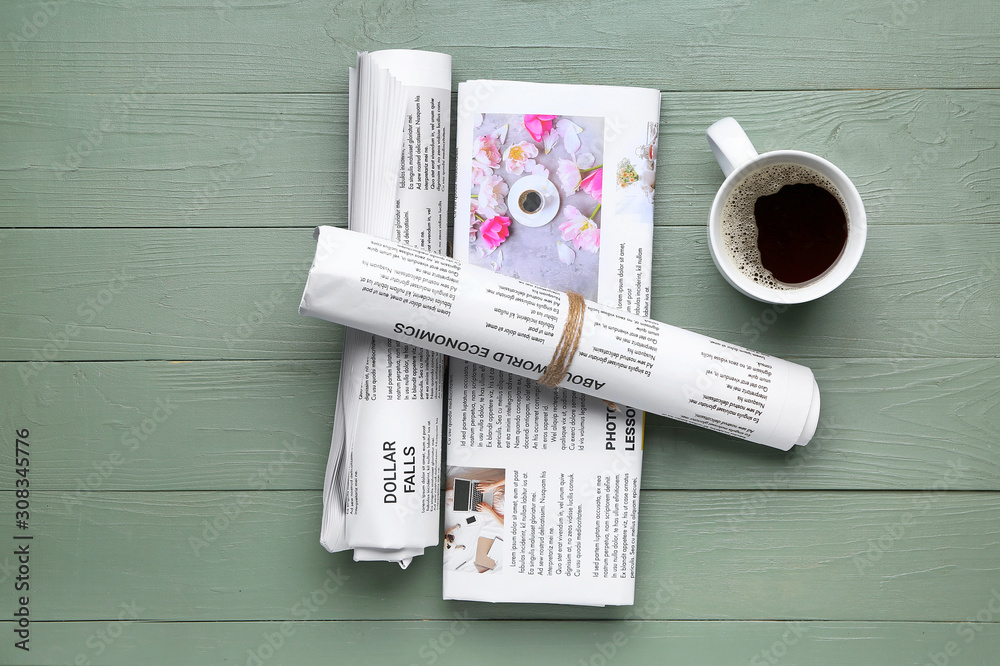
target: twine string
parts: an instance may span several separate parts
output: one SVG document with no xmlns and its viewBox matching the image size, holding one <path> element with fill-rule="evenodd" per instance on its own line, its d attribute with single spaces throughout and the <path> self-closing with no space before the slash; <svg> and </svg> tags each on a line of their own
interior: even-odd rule
<svg viewBox="0 0 1000 666">
<path fill-rule="evenodd" d="M 586 306 L 584 298 L 580 294 L 573 292 L 566 292 L 569 302 L 569 309 L 564 327 L 559 341 L 545 372 L 537 381 L 548 388 L 556 388 L 562 380 L 575 355 L 579 345 Z"/>
<path fill-rule="evenodd" d="M 537 381 L 547 387 L 554 389 L 560 384 L 574 357 L 579 345 L 586 306 L 585 300 L 580 294 L 573 292 L 566 292 L 569 300 L 569 312 L 559 342 L 551 360 L 548 365 L 545 372 Z M 616 403 L 604 400 L 605 404 L 613 411 L 620 412 L 621 408 Z"/>
</svg>

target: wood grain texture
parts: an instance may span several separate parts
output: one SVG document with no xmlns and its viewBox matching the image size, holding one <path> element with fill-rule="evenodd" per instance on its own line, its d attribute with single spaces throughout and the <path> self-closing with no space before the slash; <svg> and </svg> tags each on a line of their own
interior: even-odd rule
<svg viewBox="0 0 1000 666">
<path fill-rule="evenodd" d="M 32 488 L 79 496 L 94 491 L 161 490 L 321 490 L 332 424 L 339 365 L 338 361 L 162 362 L 53 363 L 25 384 L 20 375 L 26 364 L 0 364 L 0 423 L 30 430 L 41 442 L 32 455 Z M 809 445 L 787 454 L 661 418 L 647 416 L 643 489 L 746 489 L 768 498 L 785 489 L 930 489 L 954 466 L 962 472 L 948 481 L 954 490 L 1000 490 L 1000 450 L 995 445 L 1000 426 L 1000 363 L 996 359 L 870 360 L 809 359 L 822 391 L 823 405 L 818 433 Z M 14 490 L 12 467 L 0 467 L 0 490 Z"/>
<path fill-rule="evenodd" d="M 227 0 L 196 6 L 177 0 L 144 0 L 129 2 L 60 2 L 36 30 L 24 26 L 39 10 L 37 2 L 19 0 L 3 3 L 0 23 L 5 29 L 0 54 L 12 66 L 0 68 L 0 88 L 17 92 L 130 92 L 137 80 L 154 71 L 161 77 L 157 89 L 167 92 L 322 92 L 347 90 L 342 71 L 357 51 L 384 48 L 426 48 L 453 53 L 455 79 L 483 78 L 621 84 L 623 67 L 628 69 L 628 83 L 668 90 L 742 90 L 841 88 L 997 87 L 1000 46 L 994 36 L 1000 10 L 992 0 L 969 0 L 959 3 L 797 3 L 791 7 L 777 0 L 738 4 L 674 0 L 644 3 L 553 0 L 526 8 L 502 2 L 485 6 L 472 0 L 443 3 L 383 0 L 301 1 Z"/>
<path fill-rule="evenodd" d="M 999 494 L 940 490 L 916 492 L 781 492 L 765 498 L 757 491 L 649 491 L 641 504 L 636 608 L 669 595 L 651 619 L 964 621 L 990 600 L 991 590 L 1000 585 L 1000 498 Z M 43 490 L 32 494 L 32 568 L 46 581 L 33 595 L 33 620 L 98 620 L 116 617 L 121 603 L 137 602 L 147 620 L 298 620 L 296 603 L 329 580 L 326 601 L 309 619 L 450 619 L 457 610 L 478 619 L 585 618 L 624 619 L 634 609 L 456 602 L 441 601 L 441 550 L 433 547 L 404 571 L 389 563 L 355 564 L 348 553 L 330 555 L 317 543 L 321 495 L 319 491 L 193 492 L 94 492 L 80 498 Z M 13 524 L 13 509 L 6 505 L 0 513 L 5 525 Z"/>
<path fill-rule="evenodd" d="M 329 621 L 174 623 L 144 621 L 123 626 L 120 634 L 110 641 L 109 626 L 117 633 L 115 622 L 38 623 L 35 628 L 39 648 L 31 653 L 45 663 L 72 663 L 80 655 L 108 666 L 177 664 L 213 666 L 220 663 L 255 664 L 254 657 L 269 665 L 343 662 L 342 655 L 363 653 L 367 664 L 467 665 L 471 654 L 501 655 L 511 663 L 601 664 L 606 663 L 736 664 L 769 663 L 768 658 L 813 666 L 853 664 L 923 664 L 950 648 L 949 662 L 963 664 L 990 664 L 1000 648 L 1000 626 L 988 623 L 900 622 L 715 622 L 643 620 L 639 609 L 631 621 L 568 622 L 507 621 L 500 624 L 467 619 L 462 615 L 438 621 L 333 622 Z M 0 645 L 0 658 L 10 657 L 8 645 Z"/>
<path fill-rule="evenodd" d="M 346 94 L 264 94 L 224 95 L 148 93 L 129 103 L 112 94 L 8 95 L 0 99 L 0 187 L 8 191 L 0 201 L 0 220 L 7 226 L 191 227 L 312 226 L 346 219 Z M 996 90 L 909 90 L 894 91 L 663 93 L 656 208 L 656 224 L 703 226 L 722 175 L 706 144 L 704 130 L 718 118 L 733 114 L 741 121 L 760 151 L 792 147 L 826 156 L 853 178 L 865 201 L 870 222 L 876 225 L 930 223 L 977 224 L 997 217 L 1000 175 L 983 157 L 996 147 L 996 127 L 1000 119 L 1000 96 Z"/>
<path fill-rule="evenodd" d="M 0 266 L 0 313 L 0 360 L 49 361 L 96 360 L 332 359 L 338 353 L 342 328 L 297 314 L 297 307 L 315 246 L 307 229 L 120 229 L 7 230 L 2 241 L 6 259 Z M 853 276 L 830 296 L 781 312 L 740 295 L 724 281 L 709 257 L 704 229 L 681 227 L 663 230 L 654 241 L 653 318 L 786 358 L 826 357 L 903 359 L 933 357 L 995 357 L 1000 341 L 1000 292 L 995 287 L 1000 276 L 1000 258 L 994 250 L 1000 240 L 1000 225 L 920 225 L 872 226 L 865 255 Z"/>
<path fill-rule="evenodd" d="M 1000 4 L 994 0 L 843 2 L 591 0 L 485 3 L 468 0 L 4 0 L 0 9 L 0 497 L 11 499 L 15 479 L 7 439 L 12 428 L 31 427 L 31 653 L 13 648 L 12 548 L 0 550 L 0 664 L 465 664 L 485 662 L 599 664 L 995 664 L 1000 653 L 1000 224 L 997 128 L 1000 124 Z M 453 81 L 482 78 L 648 86 L 662 91 L 653 289 L 654 318 L 807 364 L 815 370 L 824 397 L 820 429 L 811 445 L 787 455 L 651 416 L 647 422 L 636 605 L 630 609 L 460 603 L 441 601 L 441 552 L 435 547 L 405 570 L 326 553 L 319 545 L 320 496 L 338 375 L 341 329 L 294 313 L 312 254 L 311 226 L 345 221 L 346 70 L 357 50 L 395 47 L 436 49 L 454 55 Z M 705 246 L 704 220 L 722 178 L 703 137 L 707 125 L 728 114 L 740 119 L 758 149 L 798 148 L 826 156 L 857 182 L 872 229 L 863 262 L 845 286 L 817 302 L 783 311 L 739 297 L 717 274 Z M 11 544 L 14 503 L 0 500 L 0 542 Z"/>
</svg>

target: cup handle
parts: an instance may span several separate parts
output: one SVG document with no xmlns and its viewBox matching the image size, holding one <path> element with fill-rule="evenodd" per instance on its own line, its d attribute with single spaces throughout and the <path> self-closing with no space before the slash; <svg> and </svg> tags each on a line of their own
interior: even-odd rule
<svg viewBox="0 0 1000 666">
<path fill-rule="evenodd" d="M 726 178 L 734 171 L 759 155 L 739 123 L 733 117 L 726 117 L 712 124 L 706 132 L 708 142 L 716 159 Z"/>
</svg>

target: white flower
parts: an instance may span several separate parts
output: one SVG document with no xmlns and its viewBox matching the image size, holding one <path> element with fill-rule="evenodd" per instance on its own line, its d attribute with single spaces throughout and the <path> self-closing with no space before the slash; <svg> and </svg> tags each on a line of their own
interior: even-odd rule
<svg viewBox="0 0 1000 666">
<path fill-rule="evenodd" d="M 536 163 L 528 169 L 525 169 L 532 175 L 540 175 L 548 179 L 550 174 L 549 170 L 541 164 Z"/>
<path fill-rule="evenodd" d="M 516 175 L 520 175 L 527 169 L 533 168 L 535 164 L 533 158 L 538 155 L 538 148 L 532 143 L 527 141 L 523 141 L 518 143 L 513 144 L 507 148 L 503 156 L 505 163 L 506 170 L 510 173 Z"/>
<path fill-rule="evenodd" d="M 476 212 L 485 219 L 489 219 L 506 212 L 507 208 L 504 199 L 509 191 L 508 186 L 499 175 L 492 174 L 481 181 L 476 204 Z"/>
<path fill-rule="evenodd" d="M 574 161 L 565 159 L 560 159 L 558 163 L 557 172 L 557 176 L 566 195 L 571 195 L 577 191 L 580 185 L 582 178 L 579 168 Z"/>
<path fill-rule="evenodd" d="M 493 174 L 493 170 L 488 166 L 481 163 L 473 159 L 472 164 L 472 182 L 473 186 L 480 185 L 485 179 Z"/>
</svg>

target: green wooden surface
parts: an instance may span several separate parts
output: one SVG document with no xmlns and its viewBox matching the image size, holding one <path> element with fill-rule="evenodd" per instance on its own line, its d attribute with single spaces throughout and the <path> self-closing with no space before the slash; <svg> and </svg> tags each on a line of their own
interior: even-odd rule
<svg viewBox="0 0 1000 666">
<path fill-rule="evenodd" d="M 642 501 L 636 604 L 641 607 L 669 591 L 671 599 L 649 617 L 656 619 L 792 619 L 961 621 L 989 602 L 992 587 L 1000 587 L 1000 498 L 993 493 L 935 490 L 883 493 L 876 503 L 870 491 L 760 491 L 649 491 Z M 416 560 L 406 572 L 387 562 L 360 567 L 345 553 L 330 555 L 315 545 L 320 515 L 320 491 L 91 492 L 81 494 L 39 491 L 34 501 L 38 508 L 35 568 L 43 586 L 32 596 L 47 620 L 106 619 L 123 602 L 138 601 L 147 620 L 295 620 L 295 602 L 324 584 L 330 573 L 348 577 L 313 619 L 385 620 L 447 619 L 457 609 L 479 619 L 624 618 L 632 609 L 441 601 L 439 548 Z M 947 489 L 954 472 L 943 464 L 936 477 Z M 1 516 L 10 525 L 14 512 L 6 510 Z"/>
<path fill-rule="evenodd" d="M 527 663 L 826 664 L 996 664 L 1000 650 L 1000 199 L 1000 37 L 1000 5 L 991 0 L 955 2 L 599 2 L 592 0 L 482 4 L 469 2 L 178 0 L 7 2 L 0 3 L 0 434 L 0 664 L 466 663 L 488 659 Z M 663 91 L 652 309 L 655 318 L 806 363 L 815 370 L 824 397 L 820 428 L 811 446 L 787 455 L 658 418 L 647 419 L 636 607 L 610 609 L 446 602 L 440 599 L 440 552 L 432 551 L 405 570 L 325 553 L 318 543 L 320 497 L 339 367 L 340 328 L 295 314 L 317 223 L 343 224 L 346 187 L 346 71 L 355 50 L 394 47 L 438 49 L 454 55 L 454 80 L 493 78 L 651 86 Z M 710 201 L 722 179 L 704 141 L 704 128 L 724 114 L 740 118 L 759 150 L 796 147 L 829 157 L 854 179 L 869 211 L 869 245 L 855 276 L 827 298 L 780 313 L 735 294 L 712 267 L 703 230 Z M 14 649 L 14 477 L 11 436 L 18 427 L 32 430 L 31 653 Z"/>
<path fill-rule="evenodd" d="M 149 94 L 139 95 L 140 103 L 122 103 L 123 94 L 13 94 L 0 99 L 0 139 L 8 149 L 0 153 L 0 183 L 10 183 L 10 195 L 0 202 L 0 212 L 18 226 L 176 227 L 227 226 L 308 226 L 343 218 L 346 210 L 346 173 L 342 156 L 346 151 L 346 94 Z M 979 222 L 997 212 L 1000 175 L 976 157 L 995 148 L 1000 96 L 994 89 L 960 90 L 934 90 L 663 93 L 660 149 L 672 158 L 662 165 L 656 200 L 656 222 L 661 225 L 701 225 L 719 183 L 718 167 L 705 148 L 704 129 L 721 116 L 733 113 L 754 130 L 761 150 L 793 147 L 822 154 L 844 167 L 864 192 L 867 209 L 878 224 L 953 223 Z"/>
</svg>

